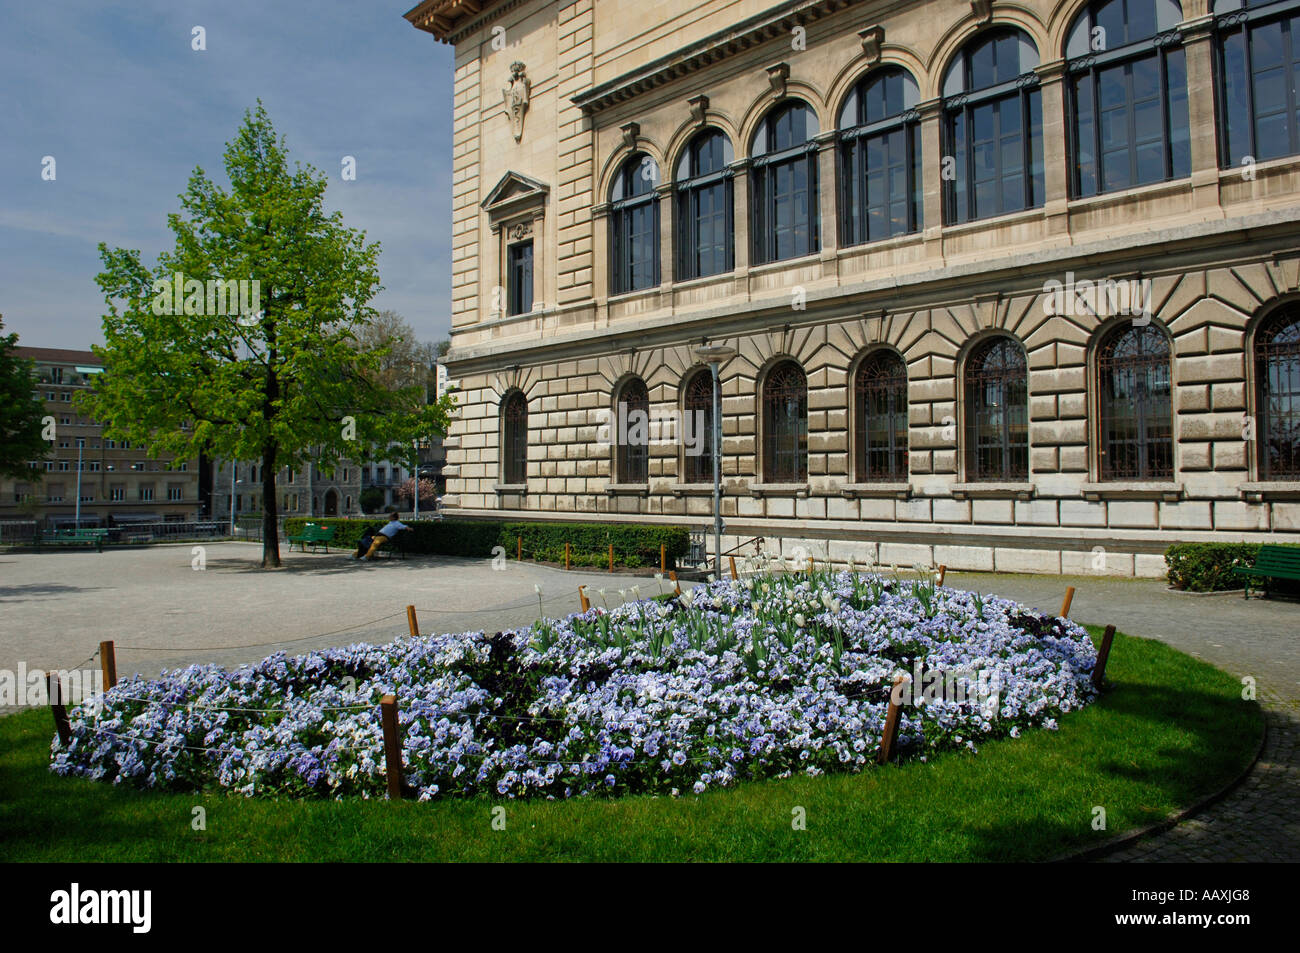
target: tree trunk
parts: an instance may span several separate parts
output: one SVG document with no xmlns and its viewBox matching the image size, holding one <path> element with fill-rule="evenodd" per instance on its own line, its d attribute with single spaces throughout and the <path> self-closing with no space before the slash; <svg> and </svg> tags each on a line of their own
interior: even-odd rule
<svg viewBox="0 0 1300 953">
<path fill-rule="evenodd" d="M 276 494 L 276 455 L 276 447 L 272 442 L 263 446 L 262 463 L 263 477 L 262 481 L 263 503 L 263 547 L 262 568 L 277 568 L 281 566 L 278 535 L 278 502 Z"/>
</svg>

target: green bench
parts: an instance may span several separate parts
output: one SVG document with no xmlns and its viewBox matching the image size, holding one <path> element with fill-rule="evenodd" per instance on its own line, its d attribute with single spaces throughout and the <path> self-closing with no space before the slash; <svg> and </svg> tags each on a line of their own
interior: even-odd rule
<svg viewBox="0 0 1300 953">
<path fill-rule="evenodd" d="M 334 539 L 335 531 L 334 526 L 324 526 L 314 523 L 307 523 L 299 534 L 289 536 L 290 552 L 295 544 L 299 545 L 301 551 L 305 553 L 307 545 L 311 545 L 314 552 L 318 546 L 324 546 L 328 555 L 328 544 Z"/>
<path fill-rule="evenodd" d="M 1245 589 L 1244 598 L 1249 598 L 1252 579 L 1263 579 L 1263 587 L 1266 599 L 1269 595 L 1269 578 L 1300 580 L 1300 547 L 1265 544 L 1260 546 L 1253 567 L 1235 567 L 1234 574 L 1245 578 Z"/>
<path fill-rule="evenodd" d="M 102 553 L 103 543 L 108 534 L 108 529 L 61 529 L 51 531 L 37 532 L 34 538 L 35 548 L 39 553 L 42 546 L 71 546 L 90 545 L 95 547 L 96 551 Z"/>
</svg>

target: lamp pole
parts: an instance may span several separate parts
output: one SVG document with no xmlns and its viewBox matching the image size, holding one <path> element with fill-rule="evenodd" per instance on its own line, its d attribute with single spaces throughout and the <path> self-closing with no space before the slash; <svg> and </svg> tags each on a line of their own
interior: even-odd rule
<svg viewBox="0 0 1300 953">
<path fill-rule="evenodd" d="M 724 526 L 721 513 L 721 439 L 722 435 L 721 410 L 720 365 L 735 356 L 737 350 L 725 345 L 703 345 L 695 350 L 696 356 L 710 365 L 713 397 L 712 445 L 714 485 L 713 498 L 713 521 L 715 549 L 715 579 L 722 579 L 721 537 Z"/>
<path fill-rule="evenodd" d="M 74 519 L 76 529 L 80 529 L 81 489 L 83 458 L 84 438 L 77 437 L 78 459 L 75 513 Z"/>
</svg>

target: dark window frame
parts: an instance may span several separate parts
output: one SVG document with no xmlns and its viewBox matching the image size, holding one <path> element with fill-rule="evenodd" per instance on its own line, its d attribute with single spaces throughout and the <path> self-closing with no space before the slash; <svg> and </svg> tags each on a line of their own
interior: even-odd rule
<svg viewBox="0 0 1300 953">
<path fill-rule="evenodd" d="M 620 188 L 624 197 L 610 201 L 610 295 L 617 295 L 649 290 L 661 284 L 660 244 L 661 240 L 660 206 L 659 195 L 654 185 L 644 192 L 633 192 L 633 186 L 647 159 L 653 162 L 653 158 L 644 153 L 636 153 L 626 159 L 621 165 L 615 181 L 615 189 Z M 632 236 L 639 231 L 640 217 L 643 213 L 650 216 L 649 231 L 653 234 L 649 262 L 632 258 Z M 637 270 L 648 266 L 649 275 L 637 281 Z M 658 182 L 658 173 L 652 181 Z"/>
<path fill-rule="evenodd" d="M 1271 312 L 1260 323 L 1252 341 L 1252 359 L 1255 371 L 1256 441 L 1257 468 L 1261 481 L 1300 481 L 1300 303 L 1291 302 Z M 1285 402 L 1286 410 L 1278 414 L 1270 405 L 1276 400 Z M 1285 419 L 1285 431 L 1280 435 L 1274 434 L 1283 428 L 1278 422 L 1279 415 Z M 1277 387 L 1285 381 L 1285 388 Z"/>
<path fill-rule="evenodd" d="M 1286 152 L 1278 156 L 1260 157 L 1255 100 L 1255 81 L 1251 37 L 1255 31 L 1278 22 L 1284 22 L 1283 32 L 1290 49 L 1283 65 L 1295 71 L 1300 60 L 1300 37 L 1289 29 L 1290 21 L 1300 15 L 1300 0 L 1293 0 L 1289 3 L 1245 3 L 1241 9 L 1215 15 L 1213 59 L 1216 124 L 1218 135 L 1219 159 L 1221 169 L 1235 168 L 1244 156 L 1253 156 L 1257 162 L 1300 155 L 1300 92 L 1292 85 L 1286 85 L 1288 99 L 1287 114 L 1292 118 L 1288 124 L 1289 140 Z M 1230 134 L 1228 84 L 1230 80 L 1227 62 L 1227 43 L 1234 38 L 1241 38 L 1245 75 L 1239 78 L 1245 85 L 1248 145 L 1239 155 L 1235 153 Z"/>
<path fill-rule="evenodd" d="M 527 399 L 521 391 L 516 390 L 508 394 L 502 405 L 502 453 L 500 462 L 502 483 L 508 485 L 527 484 L 528 412 Z"/>
<path fill-rule="evenodd" d="M 532 238 L 509 244 L 507 248 L 508 317 L 532 312 L 534 297 L 534 244 Z M 522 255 L 516 256 L 526 248 L 526 256 Z"/>
<path fill-rule="evenodd" d="M 615 471 L 617 483 L 629 485 L 646 484 L 649 478 L 649 447 L 650 431 L 649 416 L 650 404 L 648 388 L 640 377 L 631 377 L 620 386 L 615 404 L 615 442 L 616 448 Z M 630 420 L 630 414 L 637 410 L 643 411 L 646 415 L 646 427 L 645 442 L 635 444 L 628 441 L 624 423 Z"/>
<path fill-rule="evenodd" d="M 808 399 L 807 376 L 798 362 L 788 358 L 773 366 L 764 378 L 762 388 L 763 434 L 763 482 L 778 484 L 801 484 L 808 480 Z"/>
<path fill-rule="evenodd" d="M 753 264 L 760 265 L 792 260 L 820 252 L 820 229 L 819 147 L 815 134 L 802 142 L 778 152 L 774 151 L 777 121 L 793 109 L 804 109 L 815 122 L 816 114 L 812 107 L 801 100 L 789 100 L 771 109 L 764 118 L 755 138 L 763 137 L 762 153 L 751 158 L 750 191 L 750 221 Z M 807 219 L 794 225 L 796 231 L 801 223 L 807 233 L 807 247 L 797 247 L 789 254 L 779 254 L 777 231 L 767 226 L 775 217 L 775 209 L 782 196 L 775 191 L 774 182 L 780 173 L 786 170 L 797 171 L 801 164 L 805 178 L 807 196 Z"/>
<path fill-rule="evenodd" d="M 1099 341 L 1097 350 L 1098 474 L 1101 481 L 1171 481 L 1174 477 L 1174 415 L 1172 369 L 1172 346 L 1168 335 L 1154 323 L 1140 325 L 1125 321 L 1108 330 Z"/>
<path fill-rule="evenodd" d="M 701 174 L 699 170 L 699 151 L 702 145 L 716 137 L 727 138 L 721 130 L 710 128 L 696 134 L 687 146 L 687 176 L 675 182 L 676 230 L 676 280 L 688 280 L 725 274 L 735 269 L 734 169 L 729 166 Z M 710 269 L 704 266 L 700 224 L 702 219 L 700 212 L 701 199 L 705 194 L 716 195 L 720 190 L 724 207 L 725 238 L 722 267 Z"/>
<path fill-rule="evenodd" d="M 853 378 L 853 391 L 855 480 L 860 483 L 881 482 L 906 482 L 909 478 L 909 464 L 908 379 L 906 363 L 900 354 L 891 348 L 876 348 L 860 361 Z M 873 419 L 881 416 L 887 418 L 885 447 L 874 449 L 870 445 Z M 883 414 L 872 412 L 873 397 L 885 406 Z"/>
<path fill-rule="evenodd" d="M 963 395 L 965 407 L 965 458 L 967 482 L 1025 482 L 1029 480 L 1028 400 L 1028 366 L 1023 344 L 1008 335 L 998 334 L 983 340 L 974 346 L 963 361 Z M 990 431 L 981 428 L 980 412 L 987 410 L 997 411 L 992 418 L 996 426 L 992 441 L 986 439 Z M 996 463 L 986 461 L 982 456 L 984 450 L 994 451 Z M 1016 388 L 1021 391 L 1024 399 L 1013 403 Z M 994 351 L 999 349 L 998 366 L 992 366 Z M 1023 430 L 1023 440 L 1014 436 L 1018 428 Z M 988 398 L 994 391 L 997 399 L 992 402 Z"/>
<path fill-rule="evenodd" d="M 919 111 L 914 107 L 873 122 L 865 122 L 866 96 L 869 87 L 891 74 L 900 74 L 911 79 L 911 74 L 905 68 L 892 66 L 873 70 L 862 76 L 854 85 L 858 110 L 855 125 L 837 129 L 837 165 L 839 186 L 838 209 L 840 243 L 845 248 L 919 232 L 921 225 L 923 206 Z M 907 218 L 907 226 L 901 231 L 891 230 L 884 236 L 871 235 L 869 225 L 871 204 L 868 199 L 868 182 L 871 171 L 867 166 L 867 147 L 874 140 L 886 138 L 901 131 L 904 136 Z M 854 218 L 854 192 L 863 199 L 861 214 Z"/>
<path fill-rule="evenodd" d="M 689 377 L 683 389 L 682 411 L 684 419 L 690 415 L 694 425 L 694 414 L 701 413 L 704 426 L 704 436 L 700 441 L 701 453 L 694 455 L 683 453 L 684 459 L 683 484 L 711 484 L 713 480 L 713 441 L 714 437 L 713 414 L 713 376 L 709 369 L 698 370 Z"/>
</svg>

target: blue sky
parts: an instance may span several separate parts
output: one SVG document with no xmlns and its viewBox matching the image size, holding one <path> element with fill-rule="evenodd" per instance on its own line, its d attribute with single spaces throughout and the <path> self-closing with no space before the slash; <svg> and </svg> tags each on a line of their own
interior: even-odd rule
<svg viewBox="0 0 1300 953">
<path fill-rule="evenodd" d="M 82 348 L 100 342 L 104 300 L 93 280 L 100 268 L 96 243 L 139 249 L 148 265 L 173 242 L 165 223 L 196 165 L 223 184 L 222 151 L 260 96 L 294 160 L 311 164 L 330 178 L 325 207 L 342 211 L 346 224 L 381 242 L 380 277 L 385 288 L 372 303 L 401 313 L 424 341 L 445 337 L 450 323 L 451 51 L 401 18 L 415 0 L 134 0 L 130 3 L 77 0 L 0 1 L 0 308 L 6 331 L 18 331 L 22 345 Z M 342 158 L 356 156 L 357 180 L 341 181 Z M 206 51 L 191 50 L 191 31 L 197 25 L 206 28 Z M 41 180 L 44 156 L 56 160 L 56 180 Z"/>
</svg>

